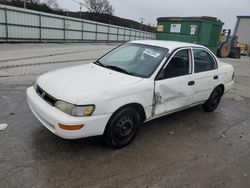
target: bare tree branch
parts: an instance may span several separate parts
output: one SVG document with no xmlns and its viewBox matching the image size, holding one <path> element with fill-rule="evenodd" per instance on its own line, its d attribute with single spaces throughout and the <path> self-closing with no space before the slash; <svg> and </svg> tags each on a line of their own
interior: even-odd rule
<svg viewBox="0 0 250 188">
<path fill-rule="evenodd" d="M 84 0 L 84 5 L 88 10 L 89 12 L 96 13 L 100 13 L 98 14 L 102 13 L 112 15 L 114 14 L 114 9 L 113 7 L 108 0 Z"/>
<path fill-rule="evenodd" d="M 40 1 L 41 3 L 45 4 L 51 8 L 55 10 L 58 10 L 59 8 L 59 6 L 57 0 L 44 0 Z"/>
</svg>

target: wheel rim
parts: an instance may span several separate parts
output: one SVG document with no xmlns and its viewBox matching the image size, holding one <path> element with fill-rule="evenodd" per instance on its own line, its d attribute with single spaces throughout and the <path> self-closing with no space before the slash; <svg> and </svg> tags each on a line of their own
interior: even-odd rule
<svg viewBox="0 0 250 188">
<path fill-rule="evenodd" d="M 130 117 L 123 117 L 121 118 L 120 118 L 116 125 L 115 134 L 116 136 L 121 137 L 125 137 L 129 136 L 132 132 L 134 127 L 134 122 L 132 118 Z"/>
<path fill-rule="evenodd" d="M 229 47 L 227 45 L 224 49 L 224 53 L 228 53 L 229 51 Z"/>
<path fill-rule="evenodd" d="M 136 127 L 135 122 L 133 118 L 128 116 L 123 116 L 125 117 L 121 117 L 117 122 L 113 133 L 113 142 L 117 144 L 124 144 L 128 143 L 132 139 L 135 134 L 136 133 L 135 128 Z"/>
</svg>

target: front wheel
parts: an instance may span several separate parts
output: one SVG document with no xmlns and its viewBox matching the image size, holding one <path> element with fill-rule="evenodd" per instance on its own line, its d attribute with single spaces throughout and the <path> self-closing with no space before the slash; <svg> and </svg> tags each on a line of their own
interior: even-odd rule
<svg viewBox="0 0 250 188">
<path fill-rule="evenodd" d="M 126 108 L 121 110 L 113 117 L 112 118 L 108 124 L 104 134 L 104 138 L 106 143 L 110 146 L 116 148 L 121 148 L 131 143 L 136 135 L 136 133 L 137 133 L 141 123 L 140 116 L 137 110 L 136 110 L 132 108 Z"/>
<path fill-rule="evenodd" d="M 218 51 L 218 56 L 224 58 L 228 57 L 230 53 L 231 49 L 231 47 L 229 43 L 225 41 L 225 42 L 222 43 L 220 49 Z"/>
<path fill-rule="evenodd" d="M 221 98 L 223 94 L 223 92 L 221 88 L 219 87 L 218 87 L 214 89 L 209 98 L 202 106 L 205 111 L 208 112 L 213 112 L 218 106 L 220 102 Z"/>
</svg>

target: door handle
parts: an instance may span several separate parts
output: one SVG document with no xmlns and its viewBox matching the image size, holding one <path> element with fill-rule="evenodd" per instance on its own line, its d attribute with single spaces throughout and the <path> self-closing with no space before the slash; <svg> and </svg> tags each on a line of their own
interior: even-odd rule
<svg viewBox="0 0 250 188">
<path fill-rule="evenodd" d="M 188 82 L 188 85 L 190 86 L 195 85 L 195 81 L 192 81 Z"/>
<path fill-rule="evenodd" d="M 218 75 L 216 75 L 212 78 L 215 80 L 219 78 Z"/>
</svg>

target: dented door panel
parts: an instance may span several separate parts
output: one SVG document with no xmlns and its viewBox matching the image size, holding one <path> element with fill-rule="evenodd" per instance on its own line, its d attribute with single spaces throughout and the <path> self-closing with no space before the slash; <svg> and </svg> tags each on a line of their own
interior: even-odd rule
<svg viewBox="0 0 250 188">
<path fill-rule="evenodd" d="M 192 74 L 188 75 L 179 77 L 156 81 L 155 84 L 155 94 L 154 107 L 154 111 L 153 115 L 156 116 L 167 113 L 174 110 L 190 105 L 194 102 L 193 96 L 194 92 L 194 86 L 189 86 L 188 83 L 193 80 L 193 75 Z"/>
</svg>

